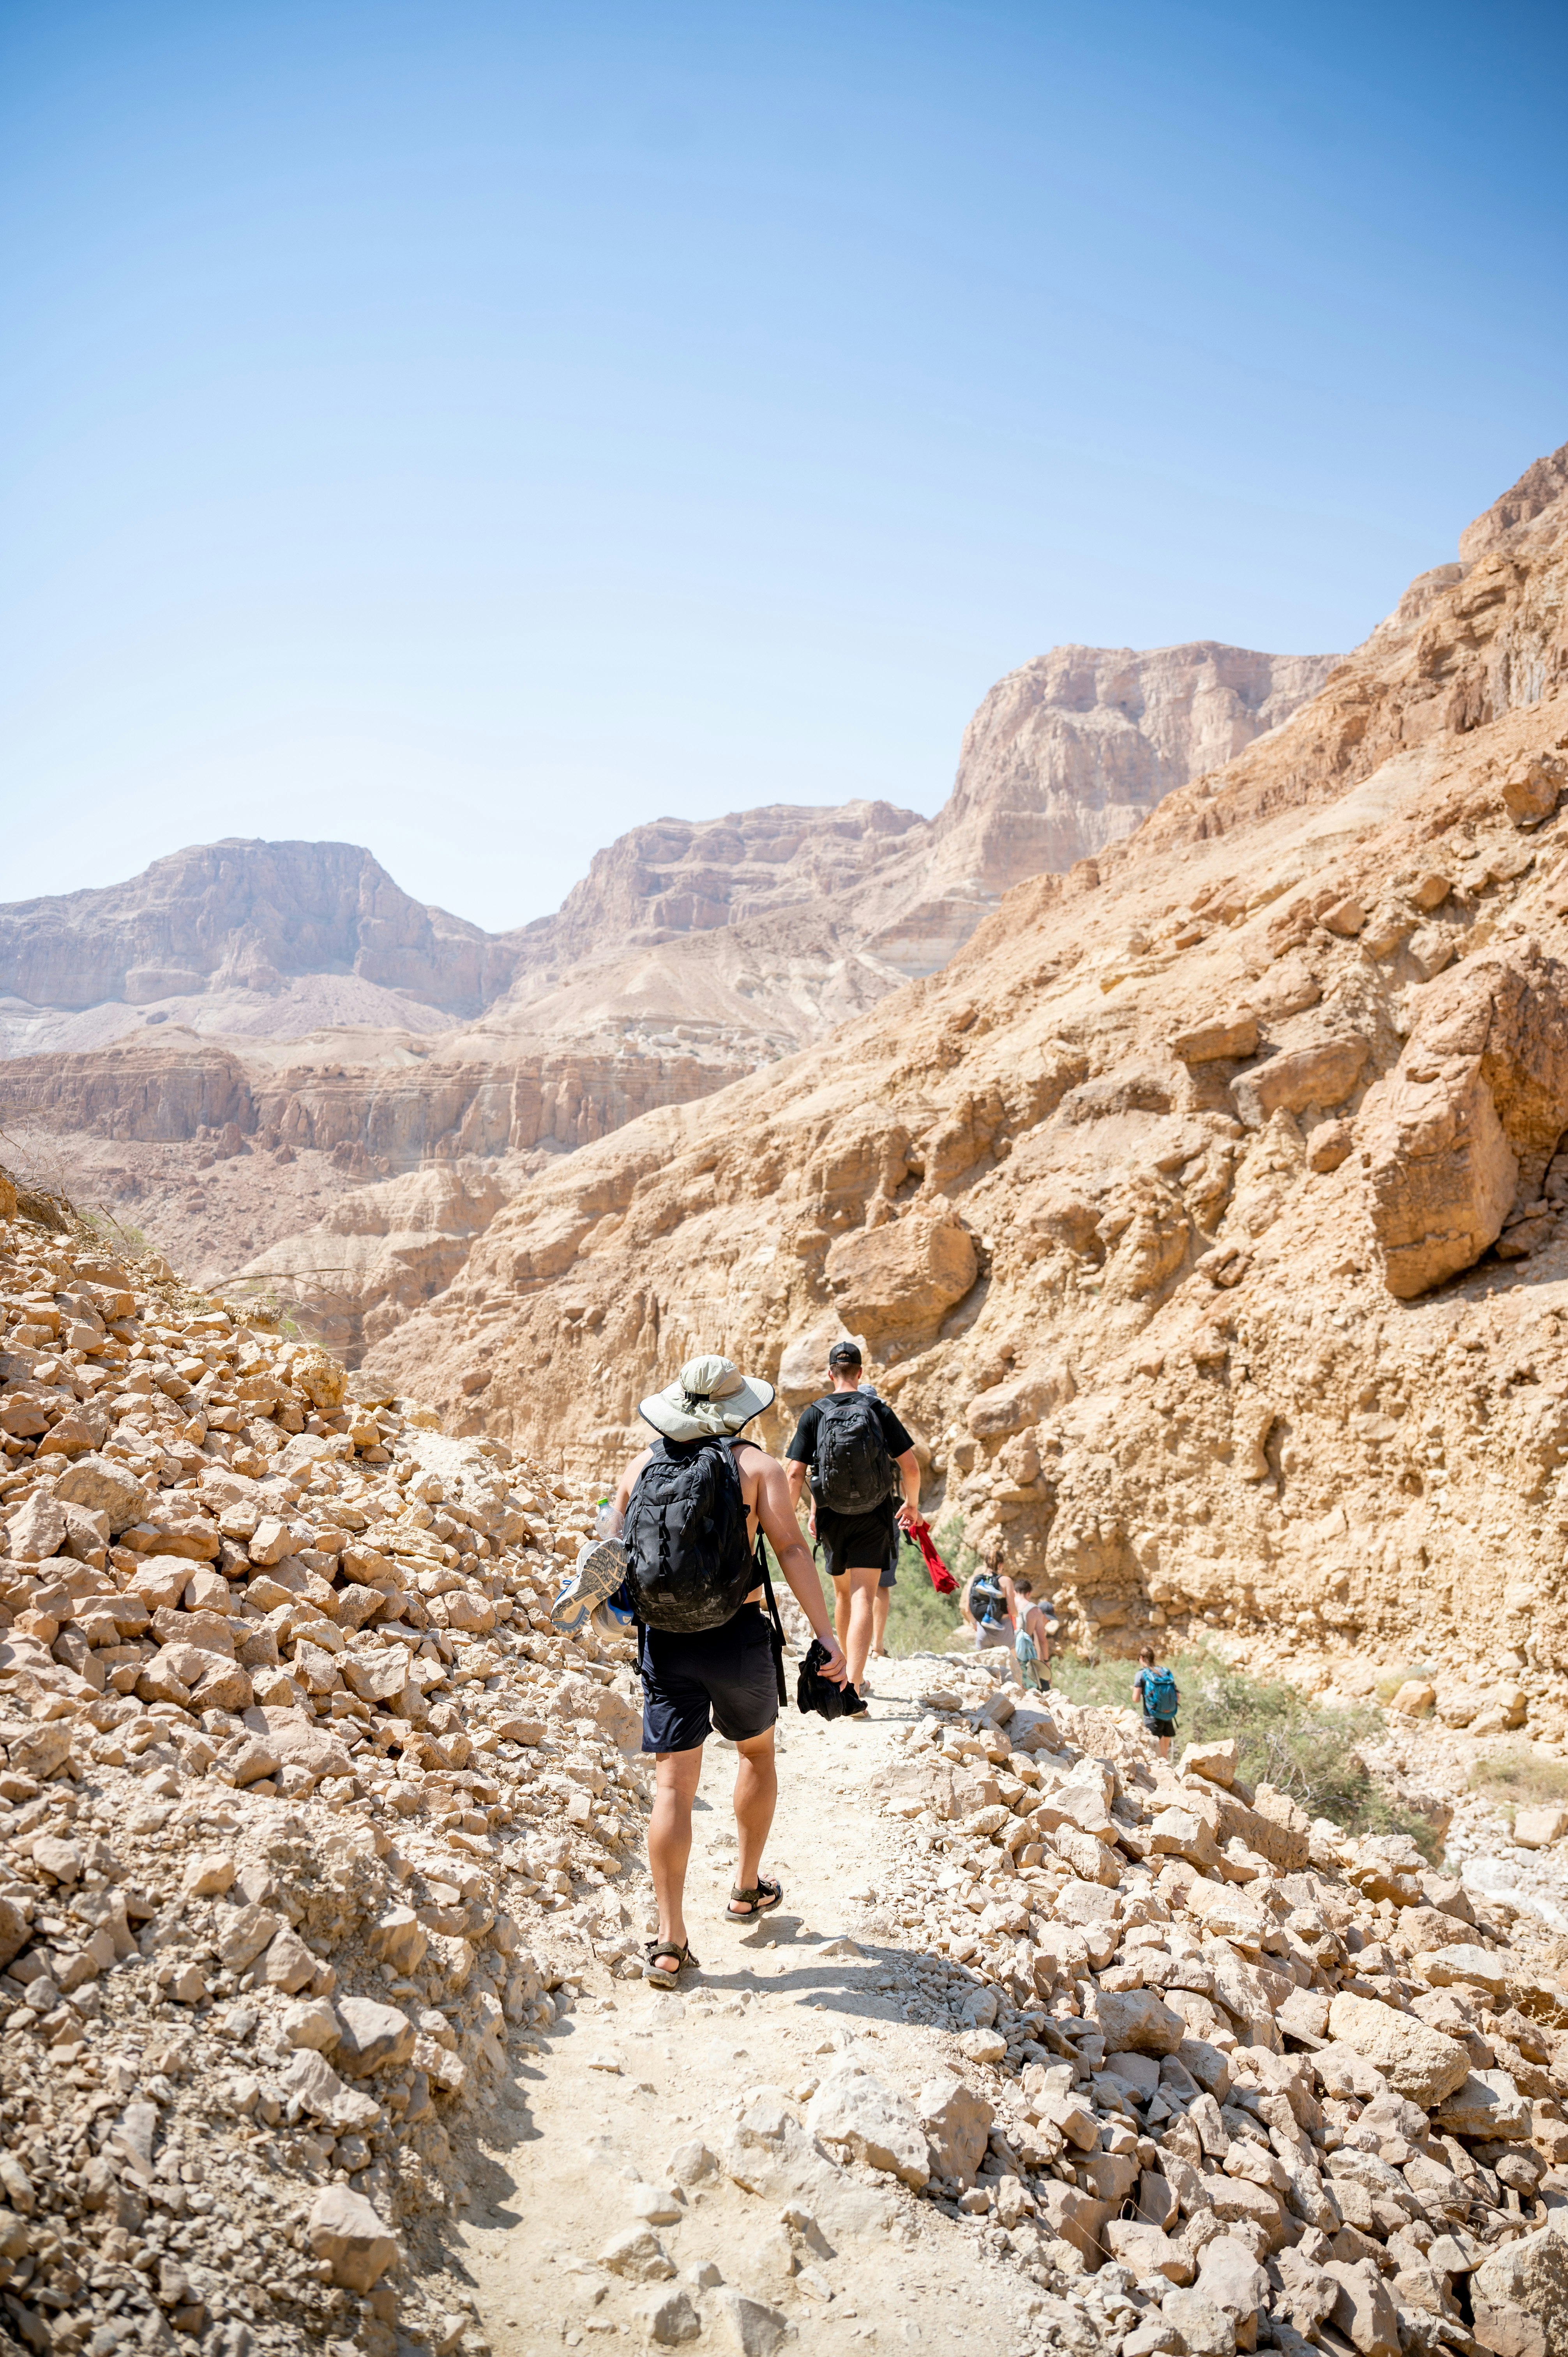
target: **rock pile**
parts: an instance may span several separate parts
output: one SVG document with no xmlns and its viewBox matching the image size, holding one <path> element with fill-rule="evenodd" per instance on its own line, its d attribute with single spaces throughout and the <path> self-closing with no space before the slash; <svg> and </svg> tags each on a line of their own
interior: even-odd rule
<svg viewBox="0 0 1568 2357">
<path fill-rule="evenodd" d="M 1212 1743 L 1167 1763 L 1120 1714 L 1017 1701 L 976 1666 L 961 1665 L 909 1727 L 902 1757 L 880 1775 L 884 1803 L 915 1835 L 904 1926 L 927 1951 L 907 1972 L 909 2018 L 944 2019 L 958 2035 L 961 2066 L 904 2095 L 846 2060 L 816 2090 L 806 2123 L 832 2152 L 894 2175 L 975 2226 L 1042 2287 L 1048 2340 L 1071 2350 L 1210 2356 L 1259 2346 L 1398 2357 L 1401 2352 L 1546 2352 L 1568 2346 L 1568 1946 L 1525 1917 L 1509 1936 L 1403 1837 L 1351 1837 L 1236 1775 L 1234 1744 Z"/>
<path fill-rule="evenodd" d="M 570 1646 L 550 1631 L 548 1599 L 589 1523 L 590 1502 L 494 1444 L 449 1442 L 417 1404 L 351 1378 L 320 1351 L 181 1290 L 159 1263 L 126 1263 L 16 1214 L 0 1220 L 0 1428 L 7 1467 L 0 1480 L 0 2344 L 65 2352 L 177 2346 L 181 2333 L 229 2356 L 320 2341 L 391 2357 L 395 2345 L 451 2349 L 469 2319 L 444 2298 L 431 2220 L 464 2194 L 463 2144 L 517 2041 L 563 2010 L 591 1954 L 630 1973 L 635 1944 L 615 1888 L 644 1812 L 623 1645 L 587 1631 Z"/>
</svg>

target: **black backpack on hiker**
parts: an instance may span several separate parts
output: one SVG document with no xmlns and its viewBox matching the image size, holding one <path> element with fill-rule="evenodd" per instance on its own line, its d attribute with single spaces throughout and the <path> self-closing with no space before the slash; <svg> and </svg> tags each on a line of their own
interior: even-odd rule
<svg viewBox="0 0 1568 2357">
<path fill-rule="evenodd" d="M 874 1401 L 860 1393 L 836 1394 L 821 1400 L 811 1485 L 816 1503 L 843 1516 L 869 1514 L 893 1496 L 897 1478 Z"/>
<path fill-rule="evenodd" d="M 653 1442 L 650 1460 L 636 1480 L 628 1505 L 622 1536 L 628 1558 L 627 1582 L 637 1618 L 649 1628 L 673 1633 L 716 1629 L 733 1617 L 757 1581 L 742 1487 L 729 1443 L 719 1437 L 676 1443 L 661 1437 Z"/>
</svg>

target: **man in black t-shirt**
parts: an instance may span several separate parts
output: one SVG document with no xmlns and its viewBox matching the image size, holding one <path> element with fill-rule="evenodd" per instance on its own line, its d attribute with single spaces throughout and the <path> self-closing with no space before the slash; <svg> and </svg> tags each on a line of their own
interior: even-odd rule
<svg viewBox="0 0 1568 2357">
<path fill-rule="evenodd" d="M 848 1661 L 849 1681 L 843 1691 L 853 1717 L 865 1710 L 860 1689 L 874 1635 L 874 1601 L 880 1579 L 897 1560 L 900 1529 L 908 1527 L 918 1512 L 919 1470 L 912 1438 L 890 1407 L 873 1393 L 861 1391 L 862 1354 L 855 1343 L 841 1340 L 828 1354 L 832 1394 L 805 1407 L 784 1458 L 791 1497 L 797 1507 L 810 1470 L 813 1488 L 812 1532 L 821 1544 L 834 1587 L 836 1629 Z M 875 1426 L 887 1458 L 886 1497 L 878 1503 L 856 1513 L 837 1511 L 820 1495 L 819 1461 L 824 1414 L 839 1400 L 858 1394 Z"/>
</svg>

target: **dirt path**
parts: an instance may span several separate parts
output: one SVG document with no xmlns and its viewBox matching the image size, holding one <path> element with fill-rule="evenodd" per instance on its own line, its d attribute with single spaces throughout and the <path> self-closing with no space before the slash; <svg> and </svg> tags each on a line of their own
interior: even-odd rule
<svg viewBox="0 0 1568 2357">
<path fill-rule="evenodd" d="M 459 2231 L 479 2322 L 496 2357 L 622 2341 L 648 2344 L 650 2307 L 685 2290 L 706 2347 L 768 2351 L 783 2337 L 769 2313 L 811 2333 L 813 2347 L 956 2348 L 975 2336 L 1018 2352 L 1034 2344 L 1032 2286 L 1015 2267 L 999 2266 L 988 2227 L 946 2215 L 883 2173 L 827 2167 L 774 2110 L 770 2141 L 753 2141 L 755 2193 L 689 2148 L 724 2147 L 751 2091 L 773 2089 L 799 2116 L 820 2074 L 844 2052 L 911 2095 L 942 2061 L 963 2063 L 951 2028 L 918 1992 L 897 1986 L 910 1953 L 897 1921 L 912 1875 L 931 1878 L 922 1836 L 882 1813 L 867 1783 L 893 1751 L 931 1665 L 882 1664 L 871 1724 L 830 1726 L 789 1713 L 782 1724 L 779 1809 L 767 1862 L 785 1881 L 785 1909 L 754 1931 L 736 1931 L 722 1919 L 736 1861 L 728 1799 L 734 1754 L 710 1745 L 689 1883 L 689 1927 L 703 1969 L 681 1995 L 661 1995 L 591 1965 L 580 1997 L 501 2094 L 473 2172 L 474 2200 Z M 683 2198 L 650 2205 L 664 2221 L 651 2229 L 679 2276 L 640 2283 L 596 2264 L 613 2238 L 641 2224 L 650 2186 L 668 2195 L 681 2176 Z M 696 2339 L 679 2302 L 665 2332 Z M 640 1922 L 647 1885 L 625 1894 Z"/>
</svg>

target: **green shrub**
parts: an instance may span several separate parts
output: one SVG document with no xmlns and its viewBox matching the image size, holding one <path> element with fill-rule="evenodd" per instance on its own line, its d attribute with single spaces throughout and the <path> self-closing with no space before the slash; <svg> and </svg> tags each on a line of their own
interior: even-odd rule
<svg viewBox="0 0 1568 2357">
<path fill-rule="evenodd" d="M 1177 1743 L 1234 1738 L 1238 1748 L 1238 1774 L 1250 1784 L 1268 1781 L 1314 1817 L 1326 1816 L 1350 1833 L 1408 1834 L 1433 1863 L 1440 1853 L 1441 1840 L 1426 1820 L 1397 1804 L 1359 1760 L 1358 1747 L 1384 1732 L 1383 1714 L 1374 1706 L 1318 1710 L 1287 1681 L 1258 1681 L 1199 1648 L 1169 1659 L 1181 1695 Z M 1058 1656 L 1052 1666 L 1053 1683 L 1073 1703 L 1101 1706 L 1133 1706 L 1134 1663 L 1081 1657 L 1070 1652 Z"/>
</svg>

